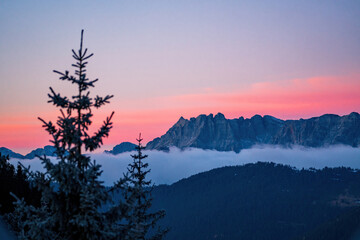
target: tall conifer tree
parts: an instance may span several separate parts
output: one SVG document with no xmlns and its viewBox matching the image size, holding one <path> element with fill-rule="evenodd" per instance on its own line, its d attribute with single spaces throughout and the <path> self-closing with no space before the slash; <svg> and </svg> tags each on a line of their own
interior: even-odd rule
<svg viewBox="0 0 360 240">
<path fill-rule="evenodd" d="M 112 126 L 111 120 L 114 112 L 106 119 L 98 131 L 91 135 L 88 129 L 92 122 L 92 109 L 100 107 L 109 102 L 112 96 L 108 95 L 104 97 L 90 97 L 90 89 L 98 79 L 90 80 L 86 74 L 87 60 L 94 54 L 88 54 L 87 49 L 83 47 L 83 30 L 81 36 L 80 47 L 77 52 L 72 49 L 73 57 L 76 61 L 72 66 L 76 69 L 73 76 L 67 71 L 63 72 L 53 71 L 60 75 L 60 80 L 75 84 L 78 94 L 69 98 L 56 93 L 50 86 L 49 102 L 60 109 L 60 115 L 55 123 L 38 118 L 43 122 L 45 130 L 53 137 L 51 141 L 55 147 L 58 161 L 52 161 L 46 156 L 39 156 L 45 169 L 45 173 L 37 172 L 33 173 L 29 171 L 30 176 L 35 187 L 42 192 L 41 207 L 36 207 L 26 204 L 23 200 L 17 199 L 15 211 L 13 215 L 18 221 L 19 235 L 20 239 L 71 239 L 76 240 L 87 239 L 121 239 L 117 222 L 121 219 L 121 214 L 113 214 L 122 207 L 117 206 L 111 209 L 111 214 L 100 211 L 100 207 L 111 198 L 108 191 L 99 179 L 101 173 L 100 166 L 88 156 L 83 154 L 83 150 L 92 152 L 103 144 L 103 137 L 107 137 Z"/>
</svg>

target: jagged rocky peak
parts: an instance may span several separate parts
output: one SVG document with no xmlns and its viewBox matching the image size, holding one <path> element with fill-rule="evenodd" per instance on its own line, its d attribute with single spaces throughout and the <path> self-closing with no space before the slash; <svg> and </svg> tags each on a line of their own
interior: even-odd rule
<svg viewBox="0 0 360 240">
<path fill-rule="evenodd" d="M 262 118 L 262 116 L 258 114 L 257 114 L 252 117 L 250 118 L 253 120 L 261 120 Z"/>
<path fill-rule="evenodd" d="M 360 114 L 356 112 L 353 112 L 348 115 L 344 117 L 346 117 L 350 119 L 359 119 L 360 118 Z"/>
<path fill-rule="evenodd" d="M 263 141 L 269 137 L 268 132 L 272 134 L 273 130 L 265 130 L 269 128 L 274 128 L 278 125 L 282 125 L 277 121 L 273 120 L 270 118 L 265 123 L 263 118 L 259 115 L 255 116 L 250 119 L 245 119 L 242 117 L 238 119 L 226 119 L 223 113 L 217 113 L 214 117 L 213 113 L 208 115 L 202 114 L 189 120 L 179 120 L 174 126 L 170 128 L 166 134 L 148 143 L 147 148 L 152 149 L 166 150 L 173 145 L 182 149 L 190 147 L 209 149 L 213 149 L 223 151 L 237 151 L 248 146 L 256 140 Z M 274 123 L 268 123 L 272 121 Z"/>
<path fill-rule="evenodd" d="M 205 120 L 213 120 L 226 119 L 224 115 L 222 113 L 218 113 L 214 116 L 211 112 L 209 115 L 203 114 L 198 115 L 197 117 L 193 117 L 188 120 L 186 119 L 182 116 L 179 119 L 174 125 L 173 127 L 182 127 L 189 123 L 189 122 L 194 123 L 200 123 Z"/>
<path fill-rule="evenodd" d="M 319 147 L 334 144 L 343 144 L 353 146 L 359 146 L 360 142 L 360 118 L 359 114 L 355 112 L 341 117 L 333 114 L 326 114 L 319 117 L 314 117 L 309 119 L 293 120 L 282 120 L 269 115 L 262 116 L 258 115 L 248 118 L 226 119 L 224 115 L 219 113 L 214 116 L 213 114 L 205 115 L 203 114 L 189 120 L 182 118 L 162 136 L 153 140 L 146 145 L 148 149 L 168 150 L 171 145 L 182 149 L 190 147 L 223 151 L 233 151 L 238 152 L 242 149 L 249 148 L 255 145 L 262 144 L 270 144 L 286 146 L 301 145 L 311 147 Z"/>
<path fill-rule="evenodd" d="M 201 114 L 196 117 L 192 117 L 191 116 L 190 121 L 194 121 L 197 119 L 204 119 L 206 118 L 211 119 L 218 118 L 222 118 L 226 119 L 225 118 L 224 114 L 223 114 L 219 112 L 215 115 L 215 117 L 213 113 L 208 114 L 210 115 L 202 114 Z M 186 122 L 190 120 L 185 119 L 183 116 L 182 116 L 181 116 L 178 121 L 177 123 L 182 122 Z"/>
<path fill-rule="evenodd" d="M 183 126 L 189 121 L 187 120 L 182 116 L 181 116 L 175 125 Z"/>
<path fill-rule="evenodd" d="M 223 114 L 219 112 L 219 114 L 218 112 L 215 116 L 215 119 L 225 119 L 225 118 L 224 114 Z"/>
<path fill-rule="evenodd" d="M 277 122 L 282 123 L 285 121 L 280 119 L 279 119 L 270 115 L 264 115 L 263 119 L 264 118 L 265 119 L 272 120 Z"/>
<path fill-rule="evenodd" d="M 208 118 L 208 116 L 204 114 L 203 114 L 199 115 L 199 116 L 195 118 L 195 122 L 200 122 Z"/>
</svg>

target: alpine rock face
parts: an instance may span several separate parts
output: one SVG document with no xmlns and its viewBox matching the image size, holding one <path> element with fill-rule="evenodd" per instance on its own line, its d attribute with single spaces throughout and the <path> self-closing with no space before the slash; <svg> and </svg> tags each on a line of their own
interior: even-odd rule
<svg viewBox="0 0 360 240">
<path fill-rule="evenodd" d="M 350 114 L 343 116 L 328 114 L 308 119 L 292 120 L 283 120 L 267 115 L 264 116 L 256 115 L 249 119 L 245 119 L 241 117 L 237 119 L 226 119 L 223 114 L 219 113 L 216 115 L 199 115 L 198 117 L 188 120 L 181 117 L 176 124 L 172 127 L 162 136 L 148 143 L 146 147 L 148 149 L 167 150 L 173 146 L 181 149 L 192 148 L 211 149 L 221 151 L 233 151 L 238 152 L 242 149 L 250 148 L 255 145 L 263 145 L 268 144 L 289 147 L 293 145 L 300 145 L 308 147 L 320 147 L 338 144 L 351 145 L 349 146 L 358 147 L 360 143 L 360 115 L 354 112 Z"/>
</svg>

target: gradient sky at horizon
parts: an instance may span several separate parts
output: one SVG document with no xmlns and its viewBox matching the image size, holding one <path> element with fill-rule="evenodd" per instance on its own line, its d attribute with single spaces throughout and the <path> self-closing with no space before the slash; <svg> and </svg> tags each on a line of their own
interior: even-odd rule
<svg viewBox="0 0 360 240">
<path fill-rule="evenodd" d="M 111 111 L 115 110 L 114 127 L 102 150 L 107 149 L 123 141 L 134 141 L 140 131 L 147 142 L 163 134 L 182 116 L 188 118 L 203 114 L 222 112 L 227 118 L 250 117 L 255 114 L 270 115 L 285 119 L 307 118 L 327 113 L 342 115 L 360 111 L 360 1 L 195 1 L 39 1 L 18 1 L 2 0 L 0 6 L 0 145 L 22 153 L 48 144 L 49 138 L 36 117 L 40 116 L 47 120 L 56 120 L 57 110 L 46 102 L 49 85 L 60 93 L 72 94 L 71 85 L 58 81 L 52 70 L 72 70 L 71 49 L 78 49 L 81 29 L 85 29 L 85 46 L 95 54 L 88 64 L 88 77 L 100 79 L 92 93 L 101 95 L 115 94 L 111 104 L 96 112 L 96 122 L 100 123 Z"/>
</svg>

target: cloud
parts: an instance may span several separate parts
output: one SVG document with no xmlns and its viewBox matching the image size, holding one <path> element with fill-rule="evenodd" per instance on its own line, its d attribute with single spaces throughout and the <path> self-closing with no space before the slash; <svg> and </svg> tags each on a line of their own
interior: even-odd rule
<svg viewBox="0 0 360 240">
<path fill-rule="evenodd" d="M 354 168 L 360 168 L 360 148 L 353 148 L 346 146 L 337 146 L 326 148 L 314 148 L 294 147 L 291 149 L 285 149 L 280 147 L 264 146 L 258 146 L 251 149 L 244 150 L 239 153 L 231 152 L 222 152 L 209 150 L 195 149 L 190 149 L 183 151 L 173 147 L 170 152 L 152 151 L 154 150 L 144 152 L 150 156 L 145 159 L 149 164 L 151 171 L 148 176 L 156 184 L 170 184 L 182 179 L 198 173 L 225 166 L 231 166 L 242 165 L 247 163 L 264 162 L 271 162 L 293 166 L 299 169 L 304 168 L 315 168 L 320 169 L 326 167 L 337 167 L 342 166 Z M 108 154 L 92 154 L 91 157 L 98 163 L 102 165 L 103 173 L 101 177 L 106 185 L 110 185 L 121 177 L 126 170 L 127 166 L 131 161 L 130 153 L 124 153 L 115 156 Z M 42 166 L 37 158 L 32 160 L 20 160 L 26 166 L 30 165 L 32 170 L 41 170 Z M 11 160 L 15 163 L 19 160 Z"/>
</svg>

